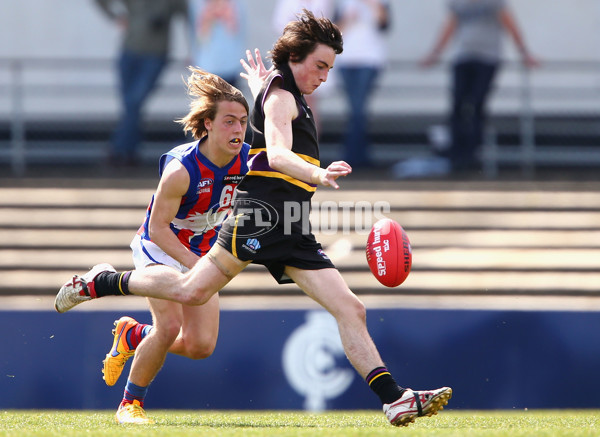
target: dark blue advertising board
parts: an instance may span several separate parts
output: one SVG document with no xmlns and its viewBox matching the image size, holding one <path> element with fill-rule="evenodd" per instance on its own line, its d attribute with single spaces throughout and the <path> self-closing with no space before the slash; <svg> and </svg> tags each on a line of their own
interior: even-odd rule
<svg viewBox="0 0 600 437">
<path fill-rule="evenodd" d="M 385 362 L 400 384 L 415 389 L 429 389 L 447 385 L 454 389 L 449 409 L 600 408 L 600 380 L 594 376 L 600 365 L 600 312 L 374 309 L 368 311 L 369 330 Z M 150 388 L 145 405 L 153 409 L 379 409 L 379 401 L 349 364 L 344 355 L 334 319 L 323 311 L 293 310 L 223 310 L 218 344 L 213 356 L 199 362 L 169 354 L 164 367 Z M 101 362 L 112 342 L 111 330 L 113 321 L 124 314 L 107 311 L 73 311 L 64 315 L 48 311 L 0 311 L 0 409 L 115 409 L 120 401 L 130 364 L 114 387 L 107 387 L 102 379 Z M 149 312 L 138 311 L 127 314 L 147 323 L 151 322 Z"/>
</svg>

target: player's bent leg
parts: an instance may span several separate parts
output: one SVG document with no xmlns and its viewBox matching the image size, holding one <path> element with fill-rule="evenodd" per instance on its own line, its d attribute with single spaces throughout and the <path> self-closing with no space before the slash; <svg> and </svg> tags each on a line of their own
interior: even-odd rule
<svg viewBox="0 0 600 437">
<path fill-rule="evenodd" d="M 157 375 L 163 365 L 170 347 L 176 340 L 180 332 L 183 321 L 183 316 L 180 304 L 173 302 L 157 299 L 148 299 L 153 319 L 153 328 L 140 344 L 136 351 L 129 375 L 129 381 L 141 387 L 147 387 Z"/>
<path fill-rule="evenodd" d="M 219 295 L 215 294 L 210 300 L 203 305 L 199 306 L 190 306 L 182 305 L 183 317 L 183 322 L 180 334 L 169 350 L 169 352 L 181 355 L 191 359 L 204 359 L 212 355 L 216 346 L 219 330 Z"/>
<path fill-rule="evenodd" d="M 209 252 L 199 260 L 193 268 L 185 274 L 185 281 L 183 285 L 187 295 L 187 299 L 179 302 L 189 305 L 203 305 L 226 285 L 250 263 L 249 261 L 241 261 L 224 248 L 218 244 L 214 244 L 211 248 Z"/>
<path fill-rule="evenodd" d="M 184 274 L 172 268 L 165 265 L 153 265 L 146 268 L 133 270 L 128 281 L 128 287 L 131 294 L 148 297 L 173 301 L 177 301 L 179 296 L 178 290 L 180 289 L 185 279 Z"/>
<path fill-rule="evenodd" d="M 212 296 L 223 288 L 229 281 L 249 264 L 238 259 L 216 243 L 211 249 L 208 254 L 201 258 L 190 271 L 182 274 L 169 267 L 163 266 L 156 266 L 150 269 L 138 270 L 132 272 L 128 282 L 128 286 L 130 293 L 143 296 L 174 301 L 186 305 L 201 305 L 207 302 Z"/>
<path fill-rule="evenodd" d="M 250 262 L 245 262 L 241 261 L 216 243 L 205 256 L 200 259 L 192 269 L 184 274 L 183 281 L 179 290 L 180 295 L 175 300 L 187 306 L 204 305 L 230 281 L 234 277 L 242 271 Z"/>
<path fill-rule="evenodd" d="M 131 349 L 127 340 L 127 335 L 129 331 L 137 326 L 138 322 L 134 319 L 128 316 L 124 316 L 114 322 L 113 337 L 113 345 L 103 361 L 103 378 L 108 386 L 113 386 L 119 378 L 126 363 L 135 353 L 135 349 Z"/>
<path fill-rule="evenodd" d="M 141 424 L 154 423 L 146 415 L 144 408 L 144 401 L 149 385 L 158 373 L 164 362 L 170 345 L 175 341 L 181 328 L 182 318 L 181 305 L 176 303 L 163 300 L 148 299 L 153 319 L 153 327 L 139 344 L 135 354 L 124 393 L 123 399 L 116 413 L 116 422 L 123 424 Z"/>
</svg>

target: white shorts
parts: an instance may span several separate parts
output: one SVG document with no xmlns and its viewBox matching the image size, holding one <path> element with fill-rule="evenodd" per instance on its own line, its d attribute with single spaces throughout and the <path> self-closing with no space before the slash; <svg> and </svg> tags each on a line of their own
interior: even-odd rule
<svg viewBox="0 0 600 437">
<path fill-rule="evenodd" d="M 130 245 L 133 252 L 133 260 L 136 269 L 143 269 L 149 265 L 160 264 L 171 267 L 178 271 L 184 273 L 189 270 L 189 269 L 164 252 L 159 246 L 152 242 L 147 240 L 143 240 L 137 233 Z"/>
</svg>

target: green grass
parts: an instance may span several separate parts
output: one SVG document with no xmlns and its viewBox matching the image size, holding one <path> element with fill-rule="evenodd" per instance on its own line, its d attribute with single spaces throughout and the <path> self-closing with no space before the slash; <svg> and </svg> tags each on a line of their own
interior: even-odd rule
<svg viewBox="0 0 600 437">
<path fill-rule="evenodd" d="M 388 424 L 380 411 L 341 411 L 318 414 L 282 411 L 150 411 L 150 416 L 157 422 L 153 425 L 137 426 L 125 426 L 114 424 L 114 411 L 47 411 L 12 410 L 0 412 L 0 437 L 53 436 L 59 437 L 80 436 L 170 436 L 236 436 L 275 436 L 280 437 L 303 436 L 349 437 L 356 436 L 454 436 L 458 437 L 473 436 L 513 437 L 528 436 L 600 436 L 600 410 L 490 411 L 448 411 L 430 418 L 421 418 L 407 428 L 398 429 Z"/>
</svg>

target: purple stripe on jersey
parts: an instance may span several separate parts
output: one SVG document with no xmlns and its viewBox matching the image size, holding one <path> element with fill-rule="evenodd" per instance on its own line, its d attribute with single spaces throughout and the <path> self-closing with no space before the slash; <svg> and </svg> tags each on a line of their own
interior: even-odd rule
<svg viewBox="0 0 600 437">
<path fill-rule="evenodd" d="M 267 155 L 265 151 L 261 151 L 252 158 L 251 165 L 251 171 L 274 171 L 269 165 Z"/>
<path fill-rule="evenodd" d="M 262 151 L 255 155 L 251 162 L 251 171 L 258 172 L 269 172 L 283 174 L 283 173 L 273 169 L 269 166 L 266 152 Z M 310 183 L 302 181 L 301 182 L 312 187 L 317 187 L 317 184 Z M 295 179 L 290 177 L 288 178 Z"/>
</svg>

